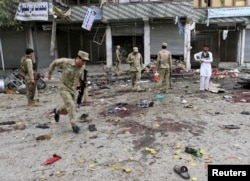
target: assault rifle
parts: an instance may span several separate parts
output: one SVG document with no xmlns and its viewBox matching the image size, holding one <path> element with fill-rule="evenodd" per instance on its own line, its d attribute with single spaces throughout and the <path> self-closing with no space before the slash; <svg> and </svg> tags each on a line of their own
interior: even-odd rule
<svg viewBox="0 0 250 181">
<path fill-rule="evenodd" d="M 78 94 L 77 101 L 78 107 L 79 107 L 82 101 L 82 98 L 84 94 L 85 88 L 86 90 L 87 80 L 87 72 L 88 72 L 85 68 L 84 71 L 84 78 L 82 81 L 81 79 L 79 80 L 80 84 Z"/>
</svg>

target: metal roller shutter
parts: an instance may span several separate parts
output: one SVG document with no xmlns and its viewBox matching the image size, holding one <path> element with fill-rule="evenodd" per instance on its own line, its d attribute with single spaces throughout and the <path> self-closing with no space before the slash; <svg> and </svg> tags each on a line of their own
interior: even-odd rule
<svg viewBox="0 0 250 181">
<path fill-rule="evenodd" d="M 245 50 L 244 55 L 245 53 L 244 62 L 250 62 L 250 46 L 248 46 L 250 43 L 250 29 L 248 29 L 246 30 L 245 39 Z"/>
<path fill-rule="evenodd" d="M 161 48 L 162 43 L 165 42 L 168 44 L 168 50 L 170 50 L 171 51 L 173 55 L 183 55 L 184 53 L 184 35 L 180 35 L 179 32 L 178 25 L 166 23 L 162 23 L 158 24 L 151 24 L 150 34 L 151 50 L 151 55 L 157 55 L 158 52 Z"/>
</svg>

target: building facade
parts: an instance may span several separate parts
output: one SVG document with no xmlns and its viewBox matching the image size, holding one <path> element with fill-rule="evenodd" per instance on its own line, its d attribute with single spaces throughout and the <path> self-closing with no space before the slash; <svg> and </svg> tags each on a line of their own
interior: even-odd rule
<svg viewBox="0 0 250 181">
<path fill-rule="evenodd" d="M 250 4 L 249 0 L 150 0 L 75 0 L 44 0 L 38 2 L 48 2 L 52 7 L 55 6 L 63 15 L 57 14 L 57 17 L 50 15 L 48 21 L 24 21 L 26 29 L 24 32 L 1 31 L 0 35 L 2 47 L 2 53 L 6 68 L 12 68 L 19 65 L 19 59 L 23 54 L 26 47 L 33 47 L 36 51 L 36 57 L 39 67 L 47 67 L 52 60 L 58 57 L 75 57 L 79 48 L 90 53 L 91 64 L 104 63 L 111 67 L 114 63 L 113 57 L 116 45 L 120 45 L 124 62 L 131 50 L 133 46 L 137 46 L 142 54 L 144 59 L 144 65 L 147 65 L 157 54 L 160 49 L 163 42 L 168 42 L 168 49 L 173 53 L 173 58 L 185 61 L 187 71 L 197 66 L 193 58 L 193 54 L 201 50 L 203 44 L 208 44 L 214 56 L 213 67 L 220 67 L 226 63 L 233 67 L 250 67 L 250 47 L 247 46 L 250 41 L 250 36 L 249 13 Z M 84 19 L 89 9 L 94 10 L 97 14 L 91 29 L 87 30 L 82 28 Z M 15 56 L 11 50 L 14 46 L 18 46 L 15 50 Z M 70 15 L 65 18 L 66 12 L 70 12 Z M 244 13 L 239 11 L 245 8 Z"/>
</svg>

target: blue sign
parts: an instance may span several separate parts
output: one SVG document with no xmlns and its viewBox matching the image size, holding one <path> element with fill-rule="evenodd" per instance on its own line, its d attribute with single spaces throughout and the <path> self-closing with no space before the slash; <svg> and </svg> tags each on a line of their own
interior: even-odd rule
<svg viewBox="0 0 250 181">
<path fill-rule="evenodd" d="M 102 20 L 103 13 L 102 12 L 101 8 L 94 6 L 89 7 L 96 12 L 95 20 Z"/>
</svg>

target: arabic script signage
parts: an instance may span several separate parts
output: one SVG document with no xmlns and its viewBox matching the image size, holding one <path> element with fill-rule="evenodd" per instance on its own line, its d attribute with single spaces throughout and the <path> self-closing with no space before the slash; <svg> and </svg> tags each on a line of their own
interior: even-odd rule
<svg viewBox="0 0 250 181">
<path fill-rule="evenodd" d="M 15 17 L 16 20 L 25 21 L 42 20 L 47 21 L 48 19 L 48 3 L 46 2 L 30 2 L 26 3 L 19 3 Z"/>
<path fill-rule="evenodd" d="M 250 7 L 241 7 L 239 8 L 222 8 L 212 9 L 208 9 L 208 18 L 214 18 L 229 17 L 233 17 L 246 16 L 250 16 Z"/>
</svg>

